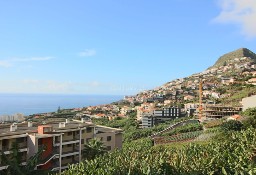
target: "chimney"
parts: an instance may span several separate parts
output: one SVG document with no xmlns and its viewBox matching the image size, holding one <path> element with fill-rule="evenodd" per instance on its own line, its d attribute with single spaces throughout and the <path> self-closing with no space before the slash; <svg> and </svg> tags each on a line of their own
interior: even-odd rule
<svg viewBox="0 0 256 175">
<path fill-rule="evenodd" d="M 12 124 L 10 127 L 10 131 L 13 132 L 17 130 L 17 125 L 16 124 Z"/>
<path fill-rule="evenodd" d="M 70 120 L 68 119 L 66 119 L 66 123 L 70 123 Z"/>
<path fill-rule="evenodd" d="M 82 117 L 81 122 L 84 123 L 85 121 L 84 117 L 83 119 Z"/>
<path fill-rule="evenodd" d="M 32 127 L 33 125 L 33 123 L 29 121 L 28 123 L 28 127 Z"/>
<path fill-rule="evenodd" d="M 59 122 L 59 128 L 64 128 L 66 123 L 65 122 L 61 122 L 60 124 Z"/>
</svg>

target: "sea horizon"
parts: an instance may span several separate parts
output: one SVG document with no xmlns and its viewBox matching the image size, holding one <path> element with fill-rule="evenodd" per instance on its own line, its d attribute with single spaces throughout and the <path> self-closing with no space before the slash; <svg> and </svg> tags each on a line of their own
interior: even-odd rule
<svg viewBox="0 0 256 175">
<path fill-rule="evenodd" d="M 56 112 L 59 107 L 62 109 L 68 109 L 85 107 L 90 106 L 102 105 L 111 103 L 117 101 L 122 100 L 124 95 L 113 95 L 91 94 L 53 94 L 31 93 L 0 93 L 0 116 L 12 115 L 20 113 L 26 116 L 39 113 Z"/>
</svg>

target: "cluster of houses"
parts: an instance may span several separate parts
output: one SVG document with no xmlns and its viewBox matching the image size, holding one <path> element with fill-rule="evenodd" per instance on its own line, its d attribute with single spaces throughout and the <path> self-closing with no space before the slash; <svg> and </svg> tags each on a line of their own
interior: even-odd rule
<svg viewBox="0 0 256 175">
<path fill-rule="evenodd" d="M 109 120 L 119 117 L 128 117 L 130 113 L 134 111 L 137 112 L 137 118 L 141 123 L 141 127 L 150 127 L 157 123 L 165 121 L 167 118 L 171 119 L 184 116 L 186 115 L 191 116 L 196 114 L 199 104 L 199 85 L 202 81 L 202 95 L 204 99 L 204 107 L 207 112 L 206 106 L 211 106 L 219 99 L 225 98 L 230 96 L 230 94 L 219 91 L 220 88 L 230 84 L 237 83 L 249 84 L 256 85 L 256 65 L 250 57 L 244 57 L 240 58 L 237 58 L 227 61 L 222 65 L 208 68 L 208 69 L 200 73 L 194 74 L 188 77 L 174 80 L 154 89 L 142 92 L 134 96 L 125 96 L 121 104 L 117 102 L 110 104 L 73 109 L 69 112 L 76 112 L 75 117 L 79 119 L 84 117 L 95 118 L 109 118 Z M 235 109 L 236 112 L 242 109 Z M 214 113 L 208 115 L 214 116 Z"/>
</svg>

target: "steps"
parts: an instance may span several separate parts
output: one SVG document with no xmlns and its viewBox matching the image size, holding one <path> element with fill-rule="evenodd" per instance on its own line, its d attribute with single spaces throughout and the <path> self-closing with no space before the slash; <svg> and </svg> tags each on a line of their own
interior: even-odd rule
<svg viewBox="0 0 256 175">
<path fill-rule="evenodd" d="M 148 137 L 153 138 L 161 134 L 176 128 L 180 126 L 182 126 L 196 121 L 199 122 L 201 122 L 197 119 L 187 119 L 189 120 L 182 121 L 171 125 L 163 130 L 153 134 L 150 136 Z"/>
</svg>

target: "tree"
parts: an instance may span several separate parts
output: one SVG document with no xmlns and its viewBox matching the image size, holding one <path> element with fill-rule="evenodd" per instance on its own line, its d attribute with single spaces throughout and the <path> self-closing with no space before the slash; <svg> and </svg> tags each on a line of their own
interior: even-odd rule
<svg viewBox="0 0 256 175">
<path fill-rule="evenodd" d="M 243 124 L 239 121 L 233 120 L 229 120 L 231 121 L 228 121 L 224 123 L 221 125 L 221 129 L 225 131 L 232 131 L 230 130 L 236 131 L 240 131 L 242 128 Z"/>
<path fill-rule="evenodd" d="M 103 143 L 99 139 L 95 138 L 96 139 L 91 139 L 88 144 L 86 144 L 84 145 L 83 154 L 83 158 L 89 160 L 93 159 L 97 156 L 102 155 L 107 152 L 106 148 Z"/>
<path fill-rule="evenodd" d="M 31 157 L 26 161 L 26 165 L 21 165 L 24 160 L 22 160 L 22 152 L 19 151 L 19 147 L 18 143 L 14 142 L 12 145 L 11 150 L 10 149 L 11 153 L 10 156 L 5 155 L 3 151 L 1 154 L 1 158 L 5 165 L 9 165 L 7 169 L 6 170 L 2 170 L 1 174 L 6 175 L 17 175 L 15 174 L 24 175 L 40 175 L 47 174 L 48 172 L 44 170 L 37 170 L 35 169 L 37 165 L 41 158 L 44 149 L 42 146 L 36 154 Z"/>
<path fill-rule="evenodd" d="M 256 128 L 256 108 L 250 108 L 248 109 L 243 112 L 242 111 L 242 115 L 246 116 L 247 118 L 243 121 L 244 127 L 245 128 L 251 127 Z"/>
<path fill-rule="evenodd" d="M 256 107 L 254 108 L 249 108 L 245 110 L 242 114 L 243 115 L 250 117 L 256 117 Z"/>
<path fill-rule="evenodd" d="M 61 111 L 61 109 L 59 105 L 57 112 L 58 113 L 62 112 Z"/>
</svg>

